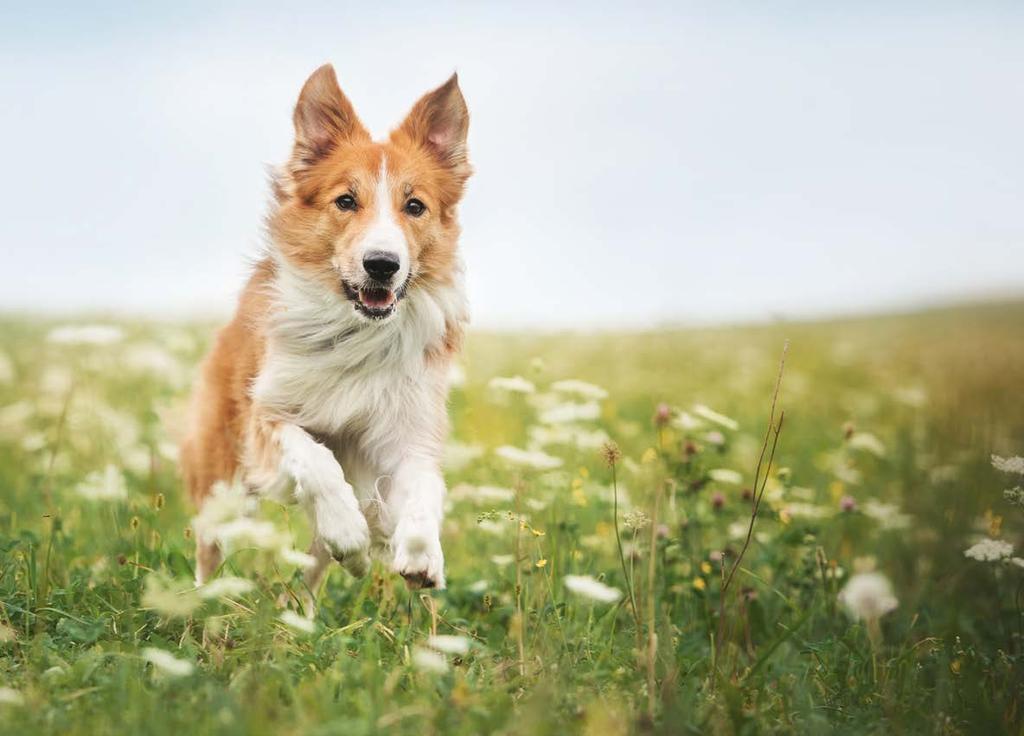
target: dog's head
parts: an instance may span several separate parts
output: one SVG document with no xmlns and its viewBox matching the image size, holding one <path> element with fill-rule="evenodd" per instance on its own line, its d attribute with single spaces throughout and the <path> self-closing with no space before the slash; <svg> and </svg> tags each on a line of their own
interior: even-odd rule
<svg viewBox="0 0 1024 736">
<path fill-rule="evenodd" d="M 303 86 L 294 114 L 295 142 L 291 158 L 275 185 L 277 205 L 268 222 L 275 245 L 290 266 L 352 302 L 354 309 L 369 320 L 385 320 L 394 314 L 402 298 L 412 289 L 451 282 L 456 264 L 456 245 L 459 232 L 456 208 L 471 170 L 467 158 L 468 111 L 455 74 L 441 86 L 423 96 L 386 142 L 374 142 L 338 85 L 334 69 L 328 64 L 315 71 Z"/>
</svg>

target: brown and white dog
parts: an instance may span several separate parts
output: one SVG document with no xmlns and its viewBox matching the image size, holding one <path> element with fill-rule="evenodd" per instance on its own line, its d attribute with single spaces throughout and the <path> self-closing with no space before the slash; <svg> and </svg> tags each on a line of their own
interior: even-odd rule
<svg viewBox="0 0 1024 736">
<path fill-rule="evenodd" d="M 295 140 L 291 158 L 274 180 L 275 201 L 268 217 L 268 255 L 255 266 L 233 319 L 218 335 L 193 395 L 191 423 L 181 450 L 182 471 L 194 501 L 201 507 L 217 482 L 241 482 L 250 493 L 298 502 L 308 510 L 314 539 L 310 553 L 317 561 L 306 573 L 307 587 L 315 594 L 332 557 L 357 577 L 367 572 L 371 544 L 412 587 L 444 587 L 445 579 L 440 535 L 445 487 L 439 464 L 447 425 L 447 375 L 468 318 L 457 240 L 460 232 L 456 209 L 471 170 L 466 155 L 468 113 L 456 76 L 420 99 L 386 141 L 374 143 L 339 87 L 333 67 L 325 64 L 306 81 L 294 112 Z M 205 582 L 221 563 L 217 541 L 197 536 L 197 581 Z"/>
</svg>

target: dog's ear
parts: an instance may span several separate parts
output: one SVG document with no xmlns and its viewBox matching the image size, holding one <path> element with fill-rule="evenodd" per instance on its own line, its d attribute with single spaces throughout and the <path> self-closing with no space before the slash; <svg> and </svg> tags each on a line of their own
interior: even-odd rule
<svg viewBox="0 0 1024 736">
<path fill-rule="evenodd" d="M 293 116 L 296 137 L 292 164 L 299 168 L 312 164 L 329 154 L 341 141 L 357 138 L 371 138 L 358 118 L 350 102 L 340 89 L 334 69 L 330 64 L 325 64 L 316 70 L 306 81 L 300 94 Z"/>
<path fill-rule="evenodd" d="M 466 143 L 469 121 L 469 113 L 458 83 L 457 74 L 453 74 L 443 85 L 423 96 L 414 106 L 396 133 L 407 136 L 416 144 L 425 148 L 458 179 L 464 180 L 472 173 L 468 160 Z"/>
</svg>

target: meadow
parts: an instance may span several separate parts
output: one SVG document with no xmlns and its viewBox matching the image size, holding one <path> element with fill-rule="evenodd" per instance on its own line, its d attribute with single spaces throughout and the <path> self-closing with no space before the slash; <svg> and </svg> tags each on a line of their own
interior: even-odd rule
<svg viewBox="0 0 1024 736">
<path fill-rule="evenodd" d="M 471 334 L 452 390 L 448 513 L 443 533 L 448 575 L 446 591 L 411 591 L 380 562 L 360 581 L 335 568 L 311 620 L 299 611 L 308 532 L 301 511 L 265 502 L 254 519 L 214 519 L 234 530 L 230 553 L 216 580 L 197 590 L 192 581 L 194 516 L 176 473 L 175 435 L 194 370 L 216 327 L 211 324 L 59 321 L 10 316 L 0 320 L 0 734 L 473 734 L 1022 733 L 1023 558 L 1024 446 L 1024 303 L 1002 303 L 830 322 L 621 333 Z M 789 340 L 771 431 L 769 424 L 780 358 Z"/>
</svg>

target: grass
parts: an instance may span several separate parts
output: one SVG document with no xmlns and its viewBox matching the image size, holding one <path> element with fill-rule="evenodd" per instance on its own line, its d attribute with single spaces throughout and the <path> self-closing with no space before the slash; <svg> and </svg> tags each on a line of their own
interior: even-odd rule
<svg viewBox="0 0 1024 736">
<path fill-rule="evenodd" d="M 194 368 L 213 332 L 209 325 L 122 323 L 107 345 L 64 343 L 51 322 L 10 316 L 0 328 L 0 733 L 448 734 L 779 733 L 1022 733 L 1022 569 L 1012 562 L 969 560 L 963 552 L 982 537 L 1019 542 L 1024 512 L 1002 496 L 1021 479 L 993 468 L 990 455 L 1024 455 L 1024 304 L 1011 303 L 830 323 L 615 334 L 473 334 L 463 357 L 465 379 L 451 395 L 453 439 L 448 466 L 450 507 L 444 531 L 449 587 L 441 592 L 410 592 L 380 563 L 363 581 L 332 571 L 311 631 L 282 620 L 278 599 L 301 590 L 299 568 L 259 539 L 236 546 L 221 574 L 249 581 L 251 588 L 205 599 L 192 590 L 191 515 L 173 463 L 173 429 Z M 779 401 L 786 417 L 749 546 L 724 597 L 723 582 L 740 555 L 751 516 L 749 492 L 767 424 L 780 351 L 791 341 Z M 872 569 L 891 580 L 898 607 L 880 618 L 854 619 L 837 598 L 851 576 Z M 542 414 L 594 413 L 590 398 L 549 390 L 553 381 L 582 379 L 608 390 L 591 419 L 544 424 Z M 296 509 L 264 503 L 261 514 L 303 549 L 309 533 Z M 555 469 L 537 469 L 505 459 L 501 446 L 542 447 Z M 595 601 L 566 587 L 566 575 L 588 576 L 613 589 L 614 602 Z M 491 378 L 519 375 L 537 386 L 531 395 L 488 387 Z M 431 647 L 431 634 L 458 636 L 443 653 Z M 709 406 L 726 419 L 700 417 L 697 404 Z"/>
</svg>

